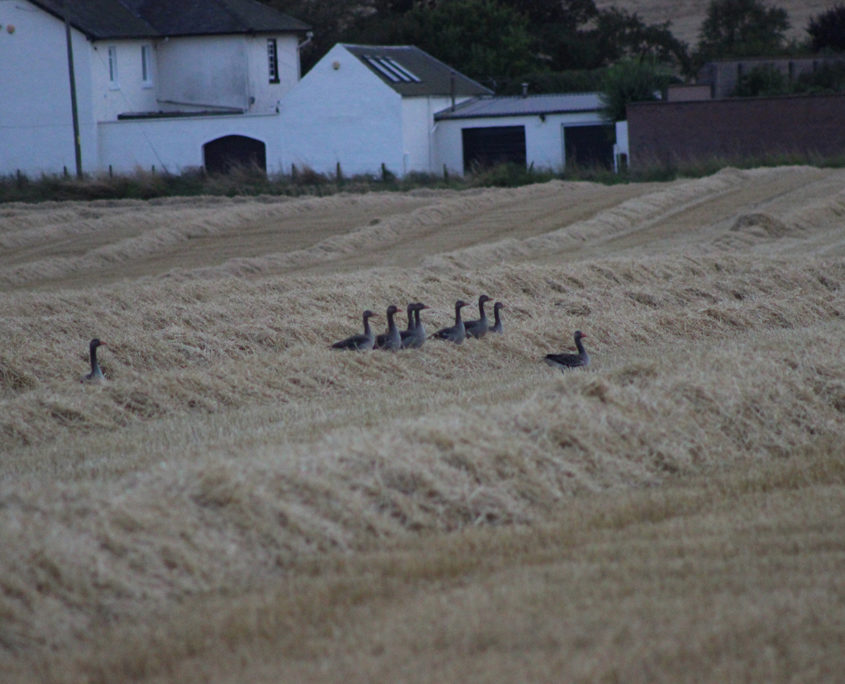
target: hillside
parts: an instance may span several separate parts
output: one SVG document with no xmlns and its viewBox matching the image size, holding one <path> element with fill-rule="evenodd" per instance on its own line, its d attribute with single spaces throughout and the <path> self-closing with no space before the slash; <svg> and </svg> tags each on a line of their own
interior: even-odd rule
<svg viewBox="0 0 845 684">
<path fill-rule="evenodd" d="M 596 6 L 601 9 L 615 6 L 638 14 L 646 23 L 655 24 L 670 21 L 673 34 L 679 39 L 693 46 L 697 43 L 699 29 L 706 15 L 707 2 L 698 0 L 596 0 Z M 770 6 L 783 8 L 788 11 L 791 27 L 788 36 L 801 40 L 806 37 L 805 30 L 810 18 L 830 8 L 832 4 L 826 0 L 771 0 L 765 3 Z"/>
<path fill-rule="evenodd" d="M 12 682 L 722 681 L 827 682 L 845 667 L 841 568 L 845 555 L 845 371 L 845 232 L 845 170 L 785 167 L 720 172 L 706 178 L 613 186 L 557 181 L 514 189 L 439 190 L 300 198 L 193 198 L 2 205 L 0 209 L 0 669 Z M 455 345 L 430 339 L 422 350 L 359 353 L 334 351 L 329 344 L 359 330 L 364 307 L 383 315 L 389 303 L 425 302 L 424 322 L 430 332 L 451 323 L 456 298 L 476 302 L 482 292 L 504 303 L 504 333 Z M 564 374 L 542 363 L 543 355 L 569 348 L 576 328 L 586 333 L 592 366 Z M 99 354 L 108 383 L 84 385 L 88 340 L 96 335 L 108 344 Z"/>
</svg>

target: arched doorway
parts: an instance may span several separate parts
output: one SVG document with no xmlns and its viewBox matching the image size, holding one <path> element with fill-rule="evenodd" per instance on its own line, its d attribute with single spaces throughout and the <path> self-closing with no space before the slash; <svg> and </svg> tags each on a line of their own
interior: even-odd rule
<svg viewBox="0 0 845 684">
<path fill-rule="evenodd" d="M 212 173 L 227 173 L 234 167 L 240 167 L 256 169 L 266 173 L 266 146 L 262 141 L 239 135 L 228 135 L 211 141 L 203 145 L 204 164 L 207 172 Z"/>
</svg>

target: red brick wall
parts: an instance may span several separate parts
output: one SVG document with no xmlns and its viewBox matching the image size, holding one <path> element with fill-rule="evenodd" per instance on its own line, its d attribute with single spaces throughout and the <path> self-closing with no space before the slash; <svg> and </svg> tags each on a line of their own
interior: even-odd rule
<svg viewBox="0 0 845 684">
<path fill-rule="evenodd" d="M 698 102 L 653 102 L 633 103 L 627 107 L 629 146 L 629 163 L 632 168 L 658 163 L 677 163 L 692 162 L 716 157 L 728 160 L 755 157 L 761 158 L 782 153 L 828 157 L 845 156 L 845 94 L 832 95 L 729 99 Z"/>
</svg>

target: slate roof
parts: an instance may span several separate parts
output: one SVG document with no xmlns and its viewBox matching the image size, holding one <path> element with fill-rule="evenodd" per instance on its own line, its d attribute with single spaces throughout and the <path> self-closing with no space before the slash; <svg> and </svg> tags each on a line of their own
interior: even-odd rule
<svg viewBox="0 0 845 684">
<path fill-rule="evenodd" d="M 156 38 L 183 36 L 264 33 L 304 32 L 311 29 L 307 24 L 275 10 L 254 0 L 65 0 L 70 24 L 93 40 L 129 38 Z M 31 0 L 32 3 L 59 18 L 63 18 L 62 0 Z"/>
<path fill-rule="evenodd" d="M 453 109 L 449 108 L 435 114 L 434 120 L 532 115 L 599 111 L 604 106 L 598 93 L 570 93 L 568 94 L 550 94 L 518 96 L 483 97 L 460 103 Z"/>
<path fill-rule="evenodd" d="M 380 46 L 344 44 L 343 46 L 389 86 L 403 96 L 455 95 L 462 97 L 466 96 L 489 95 L 492 91 L 450 67 L 419 48 L 412 46 Z"/>
</svg>

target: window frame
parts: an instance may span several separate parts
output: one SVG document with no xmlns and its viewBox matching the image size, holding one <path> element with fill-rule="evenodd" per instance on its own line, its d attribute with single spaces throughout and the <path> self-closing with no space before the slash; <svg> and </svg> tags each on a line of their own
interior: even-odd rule
<svg viewBox="0 0 845 684">
<path fill-rule="evenodd" d="M 108 61 L 108 65 L 109 87 L 112 89 L 119 89 L 120 87 L 119 81 L 118 60 L 118 49 L 116 45 L 109 45 L 107 49 Z"/>
<path fill-rule="evenodd" d="M 267 47 L 268 70 L 269 78 L 269 83 L 274 84 L 280 83 L 280 73 L 278 55 L 278 44 L 276 38 L 268 38 L 266 43 Z"/>
<path fill-rule="evenodd" d="M 152 45 L 148 44 L 141 44 L 141 65 L 142 87 L 153 87 L 152 58 Z"/>
</svg>

